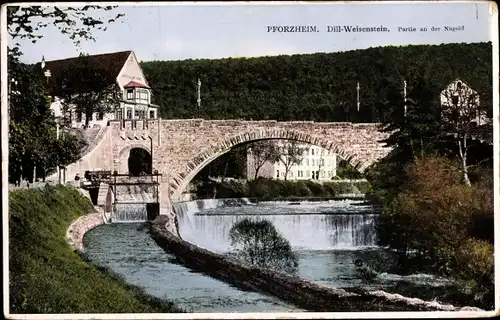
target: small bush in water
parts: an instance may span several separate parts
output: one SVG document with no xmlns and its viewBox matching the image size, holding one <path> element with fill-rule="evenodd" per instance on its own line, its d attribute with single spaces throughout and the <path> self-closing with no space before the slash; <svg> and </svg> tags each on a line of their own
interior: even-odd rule
<svg viewBox="0 0 500 320">
<path fill-rule="evenodd" d="M 289 241 L 280 235 L 272 223 L 268 220 L 253 221 L 247 218 L 235 223 L 230 230 L 229 234 L 231 243 L 235 250 L 235 256 L 245 263 L 263 268 L 284 272 L 295 273 L 298 268 L 298 258 L 292 250 Z"/>
</svg>

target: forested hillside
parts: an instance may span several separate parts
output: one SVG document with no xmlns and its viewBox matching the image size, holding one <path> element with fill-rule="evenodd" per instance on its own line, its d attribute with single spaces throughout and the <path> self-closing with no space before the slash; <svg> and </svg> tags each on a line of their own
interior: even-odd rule
<svg viewBox="0 0 500 320">
<path fill-rule="evenodd" d="M 491 106 L 492 64 L 491 43 L 477 43 L 374 48 L 344 52 L 251 58 L 233 58 L 210 60 L 156 61 L 143 62 L 142 67 L 155 95 L 154 102 L 160 105 L 160 116 L 164 118 L 190 118 L 199 116 L 196 105 L 196 83 L 198 78 L 202 80 L 200 117 L 208 119 L 222 119 L 227 118 L 293 120 L 375 122 L 384 121 L 389 116 L 387 98 L 391 89 L 400 88 L 403 95 L 403 80 L 407 81 L 409 91 L 416 82 L 423 83 L 437 94 L 449 83 L 459 77 L 481 94 L 482 106 Z M 356 87 L 358 80 L 360 84 L 360 112 L 356 106 Z"/>
</svg>

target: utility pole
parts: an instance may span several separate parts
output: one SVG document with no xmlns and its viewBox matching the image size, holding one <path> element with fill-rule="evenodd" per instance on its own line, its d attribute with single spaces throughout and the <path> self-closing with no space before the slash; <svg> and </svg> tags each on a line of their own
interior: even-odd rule
<svg viewBox="0 0 500 320">
<path fill-rule="evenodd" d="M 56 140 L 59 140 L 60 130 L 59 123 L 59 119 L 57 119 L 56 124 Z M 60 166 L 58 163 L 57 168 L 58 184 L 61 184 L 61 175 Z"/>
<path fill-rule="evenodd" d="M 359 113 L 360 109 L 360 85 L 358 80 L 357 85 L 357 110 Z"/>
<path fill-rule="evenodd" d="M 407 101 L 407 84 L 405 79 L 404 81 L 404 92 L 403 90 L 404 98 L 404 116 L 406 116 L 407 110 L 407 103 L 406 105 Z"/>
<path fill-rule="evenodd" d="M 198 77 L 197 88 L 197 100 L 198 118 L 200 117 L 200 113 L 201 99 L 201 81 Z"/>
</svg>

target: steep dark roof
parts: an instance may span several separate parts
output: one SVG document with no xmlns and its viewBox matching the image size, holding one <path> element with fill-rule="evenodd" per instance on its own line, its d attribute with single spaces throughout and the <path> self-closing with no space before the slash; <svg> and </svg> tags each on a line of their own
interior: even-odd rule
<svg viewBox="0 0 500 320">
<path fill-rule="evenodd" d="M 88 55 L 90 63 L 105 70 L 115 79 L 118 75 L 130 55 L 133 51 L 123 51 L 121 52 L 108 53 L 93 55 Z M 77 57 L 58 60 L 45 61 L 45 68 L 41 71 L 41 61 L 35 65 L 35 69 L 40 73 L 42 77 L 45 77 L 43 73 L 47 70 L 50 70 L 51 76 L 49 79 L 49 91 L 53 94 L 57 93 L 56 83 L 64 71 Z"/>
</svg>

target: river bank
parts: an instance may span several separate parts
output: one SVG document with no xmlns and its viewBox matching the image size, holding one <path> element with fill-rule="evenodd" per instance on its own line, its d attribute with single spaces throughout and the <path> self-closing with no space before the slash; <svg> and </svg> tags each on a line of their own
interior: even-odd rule
<svg viewBox="0 0 500 320">
<path fill-rule="evenodd" d="M 318 200 L 346 198 L 357 199 L 364 199 L 364 195 L 371 190 L 370 184 L 366 181 L 325 181 L 303 180 L 279 180 L 259 178 L 255 180 L 237 180 L 231 179 L 220 181 L 206 180 L 193 183 L 189 191 L 192 196 L 188 200 L 218 198 L 241 198 L 258 199 L 262 201 L 276 201 L 284 199 L 297 200 L 303 199 Z"/>
<path fill-rule="evenodd" d="M 79 251 L 69 245 L 66 240 L 69 225 L 80 217 L 93 214 L 92 218 L 97 217 L 91 202 L 76 189 L 68 186 L 47 186 L 41 188 L 12 190 L 9 194 L 9 286 L 10 301 L 9 312 L 14 314 L 33 313 L 156 313 L 183 312 L 170 302 L 146 294 L 141 288 L 127 284 L 122 278 L 110 270 L 93 264 Z"/>
</svg>

